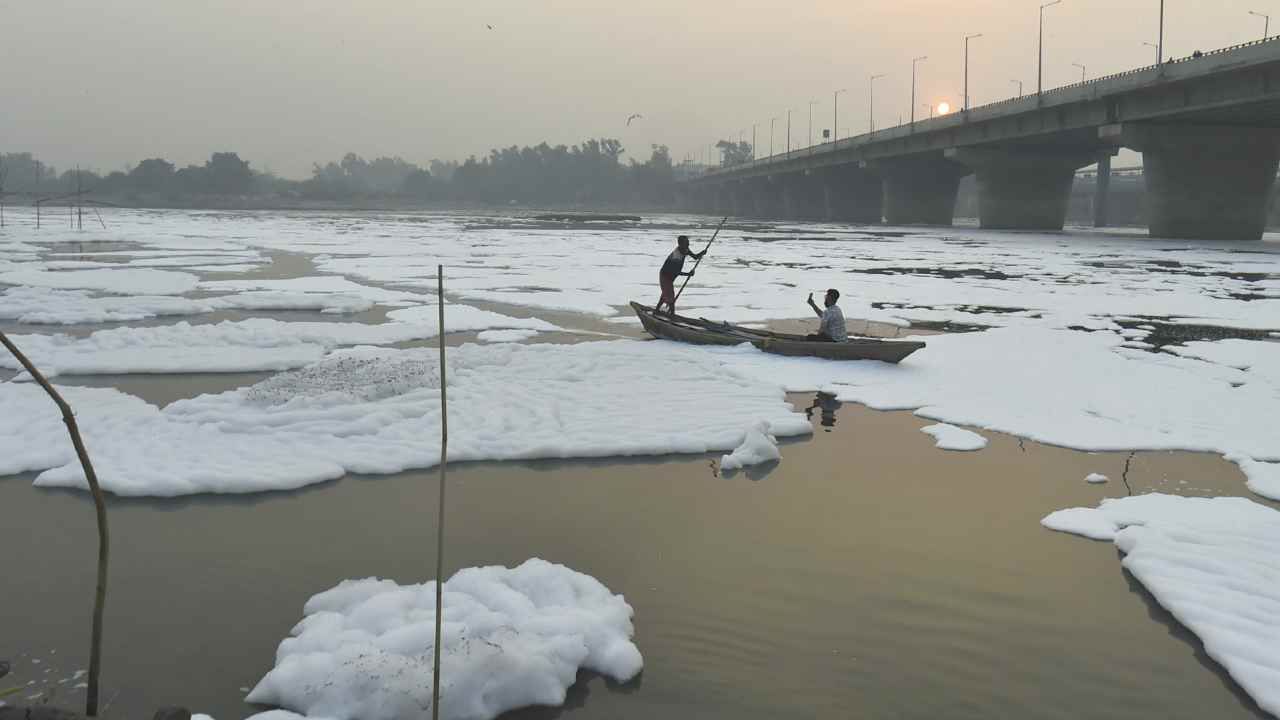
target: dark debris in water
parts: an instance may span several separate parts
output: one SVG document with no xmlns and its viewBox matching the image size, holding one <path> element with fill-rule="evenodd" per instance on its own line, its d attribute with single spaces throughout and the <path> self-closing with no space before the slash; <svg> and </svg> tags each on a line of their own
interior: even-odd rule
<svg viewBox="0 0 1280 720">
<path fill-rule="evenodd" d="M 945 321 L 912 320 L 910 325 L 914 328 L 956 333 L 984 331 L 990 329 L 986 326 Z M 903 303 L 881 302 L 874 302 L 870 304 L 875 309 L 922 310 L 936 311 L 938 308 L 926 305 L 914 305 Z M 1017 309 L 999 309 L 1006 312 L 1015 312 Z M 964 306 L 968 307 L 980 307 L 978 306 Z"/>
<path fill-rule="evenodd" d="M 1230 339 L 1258 340 L 1267 341 L 1272 340 L 1271 334 L 1274 330 L 1262 330 L 1199 324 L 1188 324 L 1169 322 L 1173 318 L 1163 317 L 1140 316 L 1135 318 L 1117 320 L 1116 323 L 1127 329 L 1139 329 L 1148 330 L 1148 335 L 1142 340 L 1158 349 L 1168 345 L 1177 345 L 1195 341 L 1213 341 Z"/>
<path fill-rule="evenodd" d="M 858 269 L 847 271 L 853 273 L 888 275 L 910 275 L 939 277 L 948 279 L 967 278 L 979 278 L 993 280 L 1006 280 L 1018 277 L 1000 271 L 981 268 L 898 267 L 882 267 L 876 268 Z"/>
</svg>

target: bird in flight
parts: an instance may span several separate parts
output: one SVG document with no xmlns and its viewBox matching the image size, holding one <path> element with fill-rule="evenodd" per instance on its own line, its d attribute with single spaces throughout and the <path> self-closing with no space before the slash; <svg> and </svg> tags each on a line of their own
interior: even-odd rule
<svg viewBox="0 0 1280 720">
<path fill-rule="evenodd" d="M 489 30 L 493 30 L 494 29 L 492 25 L 488 24 L 486 24 L 486 26 Z"/>
<path fill-rule="evenodd" d="M 626 121 L 626 126 L 630 126 L 633 120 L 638 119 L 643 119 L 643 115 L 636 113 L 638 114 L 633 114 L 628 117 Z"/>
</svg>

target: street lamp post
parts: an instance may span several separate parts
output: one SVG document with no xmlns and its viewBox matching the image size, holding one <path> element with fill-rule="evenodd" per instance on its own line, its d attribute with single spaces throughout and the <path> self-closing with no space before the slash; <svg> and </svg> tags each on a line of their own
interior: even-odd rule
<svg viewBox="0 0 1280 720">
<path fill-rule="evenodd" d="M 1269 15 L 1251 10 L 1247 13 L 1264 19 L 1264 31 L 1262 39 L 1265 40 L 1269 35 Z"/>
<path fill-rule="evenodd" d="M 1159 46 L 1155 43 L 1147 42 L 1143 42 L 1143 45 L 1157 50 L 1158 55 L 1157 56 L 1157 66 L 1160 62 L 1159 54 L 1160 50 Z"/>
<path fill-rule="evenodd" d="M 915 124 L 915 108 L 917 69 L 918 62 L 927 60 L 927 56 L 922 56 L 913 58 L 912 65 L 911 106 L 911 124 Z"/>
<path fill-rule="evenodd" d="M 833 126 L 832 130 L 833 136 L 833 143 L 839 140 L 838 109 L 838 97 L 840 93 L 847 92 L 847 89 L 838 89 L 833 94 Z"/>
<path fill-rule="evenodd" d="M 1037 94 L 1041 94 L 1043 89 L 1042 79 L 1043 57 L 1043 44 L 1044 10 L 1047 8 L 1062 2 L 1062 0 L 1054 0 L 1051 2 L 1040 5 L 1039 28 L 1038 74 L 1037 89 Z"/>
<path fill-rule="evenodd" d="M 968 71 L 969 45 L 970 40 L 982 37 L 983 33 L 979 33 L 965 36 L 964 81 L 964 110 L 967 111 L 969 107 L 968 79 L 969 75 Z"/>
<path fill-rule="evenodd" d="M 885 77 L 887 74 L 876 74 L 869 77 L 869 132 L 874 132 L 874 80 Z"/>
<path fill-rule="evenodd" d="M 809 130 L 808 145 L 811 149 L 813 145 L 813 108 L 816 104 L 820 104 L 820 101 L 816 100 L 809 100 Z"/>
<path fill-rule="evenodd" d="M 923 108 L 927 108 L 929 111 L 929 119 L 932 119 L 934 116 L 934 105 L 927 103 L 920 106 Z"/>
<path fill-rule="evenodd" d="M 787 131 L 786 151 L 789 156 L 791 149 L 791 121 L 792 109 L 787 109 Z"/>
<path fill-rule="evenodd" d="M 754 164 L 757 157 L 757 153 L 756 149 L 757 145 L 757 123 L 753 123 L 752 128 L 751 158 Z"/>
<path fill-rule="evenodd" d="M 1018 96 L 1020 99 L 1023 95 L 1023 83 L 1021 80 L 1013 79 L 1009 81 L 1012 83 L 1016 83 L 1019 89 L 1018 92 Z"/>
<path fill-rule="evenodd" d="M 1158 60 L 1157 65 L 1164 63 L 1163 54 L 1163 38 L 1164 16 L 1164 0 L 1160 0 L 1159 5 L 1159 18 L 1158 39 L 1157 50 Z"/>
<path fill-rule="evenodd" d="M 1082 64 L 1078 63 L 1072 63 L 1073 66 L 1080 68 L 1081 72 L 1081 83 L 1084 83 L 1086 80 L 1086 66 Z"/>
<path fill-rule="evenodd" d="M 775 126 L 777 117 L 771 117 L 770 126 L 770 158 L 772 158 L 774 154 L 774 150 Z"/>
</svg>

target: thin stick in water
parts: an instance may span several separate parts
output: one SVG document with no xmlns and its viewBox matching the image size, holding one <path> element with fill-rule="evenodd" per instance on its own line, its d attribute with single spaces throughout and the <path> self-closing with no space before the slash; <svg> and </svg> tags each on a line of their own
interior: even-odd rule
<svg viewBox="0 0 1280 720">
<path fill-rule="evenodd" d="M 440 699 L 442 612 L 444 549 L 444 513 L 448 438 L 446 376 L 445 326 L 443 284 L 443 266 L 438 264 L 439 349 L 440 359 L 441 424 L 440 465 L 437 529 L 436 587 L 436 604 L 434 654 L 432 720 L 438 720 Z"/>
<path fill-rule="evenodd" d="M 94 501 L 99 539 L 97 575 L 91 634 L 90 658 L 88 671 L 85 714 L 90 717 L 98 716 L 98 705 L 101 647 L 103 628 L 103 616 L 107 587 L 107 575 L 109 559 L 109 537 L 104 497 L 91 461 L 82 439 L 71 407 L 32 363 L 7 337 L 4 333 L 0 331 L 0 341 L 59 408 L 85 475 Z"/>
</svg>

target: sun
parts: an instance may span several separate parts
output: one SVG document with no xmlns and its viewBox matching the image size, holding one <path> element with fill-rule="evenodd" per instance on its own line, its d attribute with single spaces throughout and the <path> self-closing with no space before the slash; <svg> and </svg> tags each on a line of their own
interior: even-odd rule
<svg viewBox="0 0 1280 720">
<path fill-rule="evenodd" d="M 940 115 L 944 115 L 950 112 L 951 110 L 949 103 L 945 102 L 941 102 L 937 107 L 937 113 Z"/>
</svg>

